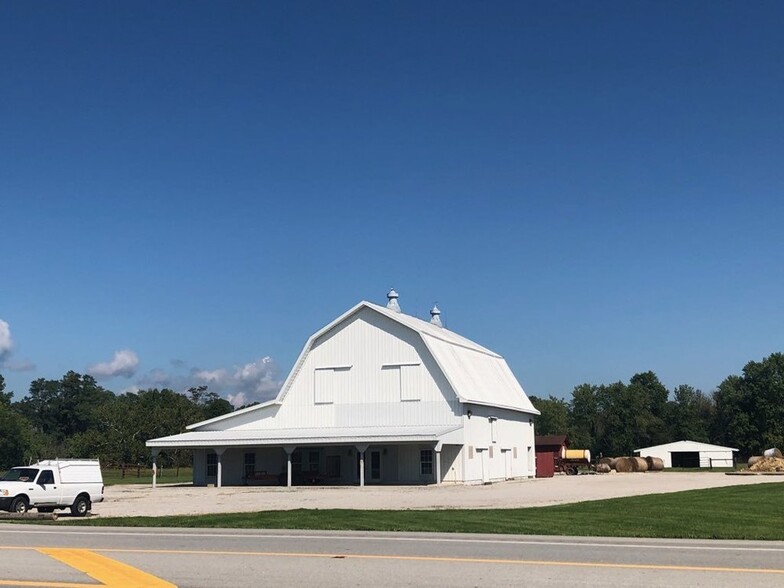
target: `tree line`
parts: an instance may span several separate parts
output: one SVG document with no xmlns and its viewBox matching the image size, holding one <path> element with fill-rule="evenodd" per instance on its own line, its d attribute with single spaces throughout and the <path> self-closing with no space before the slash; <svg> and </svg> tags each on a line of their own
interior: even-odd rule
<svg viewBox="0 0 784 588">
<path fill-rule="evenodd" d="M 568 434 L 571 447 L 591 450 L 594 455 L 616 456 L 629 455 L 636 449 L 681 440 L 692 440 L 737 448 L 741 457 L 759 454 L 766 448 L 777 447 L 784 449 L 784 353 L 775 353 L 759 361 L 749 361 L 740 375 L 729 375 L 712 393 L 705 393 L 688 385 L 677 386 L 671 394 L 652 371 L 635 374 L 629 381 L 598 385 L 585 383 L 575 387 L 569 401 L 555 397 L 543 398 L 531 397 L 532 404 L 542 413 L 535 423 L 537 435 Z"/>
<path fill-rule="evenodd" d="M 70 371 L 58 380 L 37 379 L 32 382 L 27 396 L 14 402 L 12 392 L 7 392 L 4 378 L 0 374 L 0 470 L 11 466 L 29 463 L 38 459 L 57 457 L 97 457 L 105 465 L 146 464 L 150 462 L 150 451 L 144 445 L 148 439 L 184 432 L 187 425 L 231 412 L 234 408 L 228 401 L 203 386 L 190 388 L 185 395 L 169 389 L 154 388 L 118 395 L 100 386 L 93 377 Z M 189 451 L 174 451 L 165 456 L 174 465 L 188 465 L 191 459 Z"/>
</svg>

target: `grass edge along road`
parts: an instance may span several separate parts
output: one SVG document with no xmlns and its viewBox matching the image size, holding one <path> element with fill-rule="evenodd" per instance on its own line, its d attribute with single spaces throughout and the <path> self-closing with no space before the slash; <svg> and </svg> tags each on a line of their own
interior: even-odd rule
<svg viewBox="0 0 784 588">
<path fill-rule="evenodd" d="M 430 532 L 479 533 L 664 538 L 784 540 L 784 483 L 768 483 L 756 485 L 738 486 L 619 498 L 551 506 L 519 509 L 368 510 L 314 509 L 180 516 L 99 518 L 67 522 L 82 525 L 103 526 L 332 530 Z"/>
</svg>

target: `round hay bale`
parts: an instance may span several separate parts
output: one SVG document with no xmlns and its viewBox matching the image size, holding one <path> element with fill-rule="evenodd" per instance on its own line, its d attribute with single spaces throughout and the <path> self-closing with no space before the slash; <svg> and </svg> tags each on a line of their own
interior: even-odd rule
<svg viewBox="0 0 784 588">
<path fill-rule="evenodd" d="M 615 470 L 620 473 L 629 473 L 634 471 L 634 463 L 633 458 L 625 457 L 621 457 L 616 460 Z"/>
<path fill-rule="evenodd" d="M 763 460 L 765 458 L 762 456 L 751 456 L 748 460 L 747 464 L 749 468 L 756 464 L 757 463 Z"/>
<path fill-rule="evenodd" d="M 645 459 L 647 463 L 649 471 L 662 471 L 664 468 L 664 463 L 661 458 L 648 456 Z"/>
<path fill-rule="evenodd" d="M 645 472 L 648 470 L 648 466 L 647 462 L 644 458 L 638 457 L 634 457 L 630 458 L 633 462 L 632 471 L 637 472 Z"/>
<path fill-rule="evenodd" d="M 599 473 L 610 473 L 612 470 L 609 464 L 610 463 L 599 463 L 596 467 L 596 472 Z"/>
<path fill-rule="evenodd" d="M 604 464 L 609 465 L 612 469 L 612 463 L 614 459 L 614 458 L 607 457 L 603 457 L 597 462 L 600 464 Z"/>
<path fill-rule="evenodd" d="M 781 459 L 783 456 L 781 451 L 777 448 L 771 448 L 766 450 L 765 450 L 763 454 L 765 458 L 777 458 Z"/>
<path fill-rule="evenodd" d="M 784 458 L 766 457 L 757 462 L 749 468 L 750 471 L 759 472 L 784 472 Z"/>
</svg>

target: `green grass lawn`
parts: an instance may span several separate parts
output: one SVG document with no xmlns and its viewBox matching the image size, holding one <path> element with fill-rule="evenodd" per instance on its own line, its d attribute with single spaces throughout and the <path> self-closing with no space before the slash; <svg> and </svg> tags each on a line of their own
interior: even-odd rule
<svg viewBox="0 0 784 588">
<path fill-rule="evenodd" d="M 125 477 L 123 477 L 120 469 L 102 469 L 102 474 L 105 485 L 128 484 L 152 484 L 152 473 L 150 468 L 144 468 L 128 467 L 125 471 Z M 192 483 L 192 468 L 184 468 L 180 467 L 178 472 L 176 468 L 166 468 L 158 470 L 158 483 Z"/>
<path fill-rule="evenodd" d="M 762 484 L 613 499 L 554 506 L 522 509 L 474 510 L 412 510 L 390 511 L 350 510 L 299 510 L 205 515 L 197 516 L 98 518 L 79 521 L 75 524 L 97 525 L 226 528 L 396 531 L 489 533 L 676 538 L 784 540 L 784 483 Z"/>
</svg>

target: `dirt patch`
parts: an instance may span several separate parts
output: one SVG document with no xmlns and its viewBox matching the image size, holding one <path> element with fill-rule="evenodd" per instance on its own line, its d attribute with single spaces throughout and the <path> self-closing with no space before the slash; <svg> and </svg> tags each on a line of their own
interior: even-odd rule
<svg viewBox="0 0 784 588">
<path fill-rule="evenodd" d="M 696 489 L 780 481 L 775 478 L 755 476 L 726 476 L 720 473 L 699 473 L 661 472 L 617 475 L 556 476 L 550 479 L 528 479 L 511 481 L 484 486 L 443 485 L 435 486 L 298 487 L 290 489 L 278 487 L 226 487 L 160 486 L 155 489 L 145 486 L 110 486 L 106 488 L 106 501 L 93 505 L 93 512 L 103 517 L 134 516 L 156 516 L 299 509 L 378 509 L 382 510 L 460 508 L 476 509 L 499 508 L 519 508 Z"/>
</svg>

